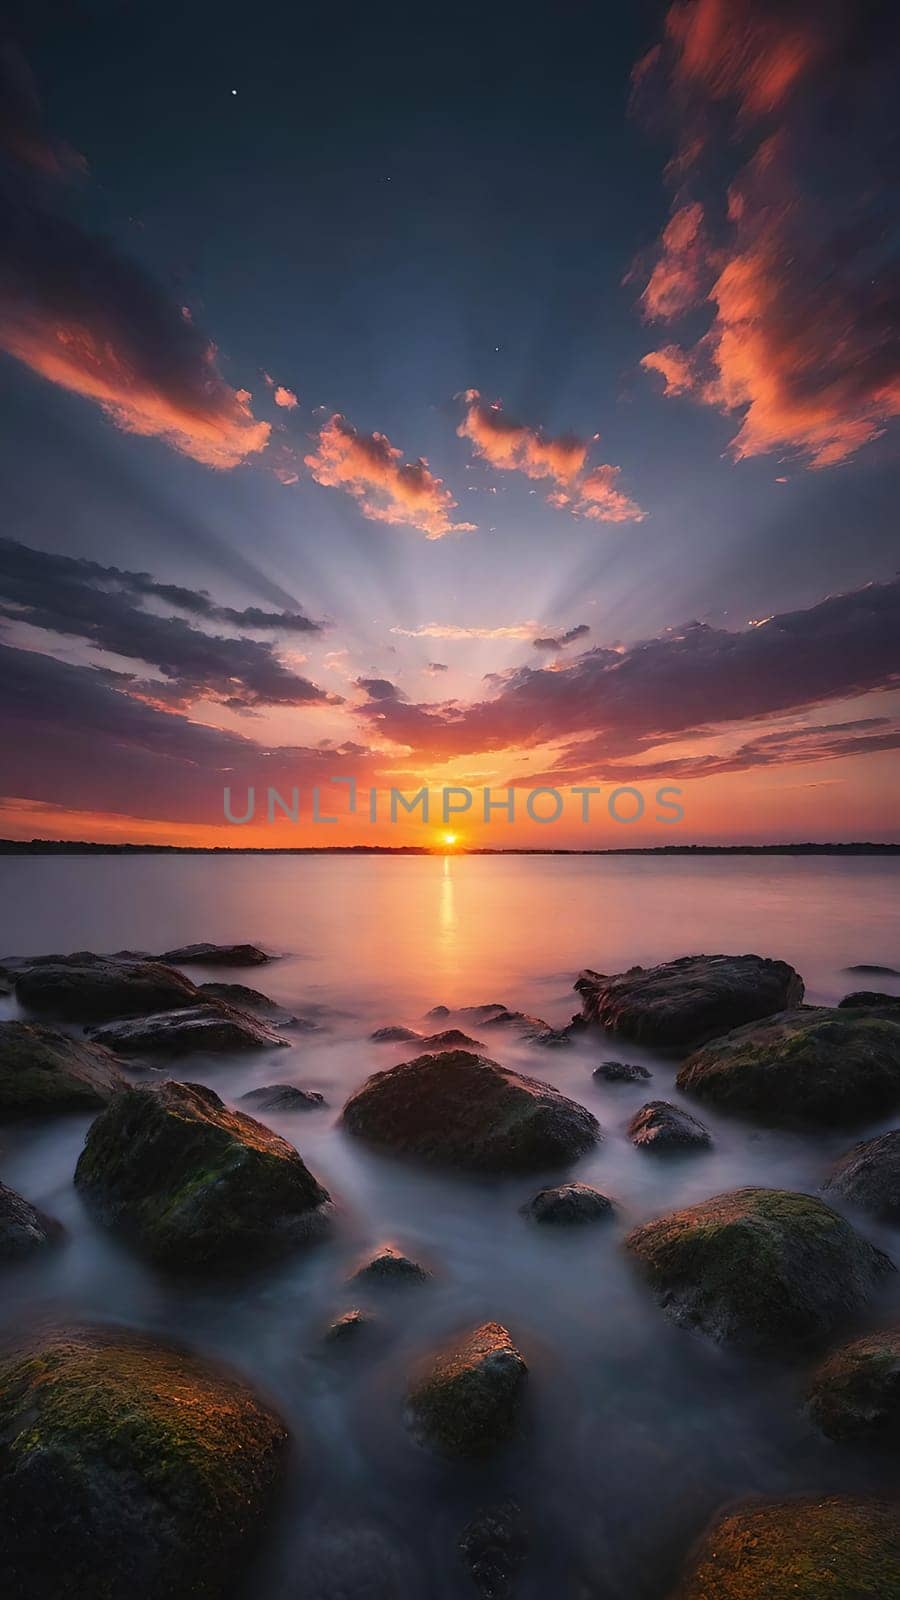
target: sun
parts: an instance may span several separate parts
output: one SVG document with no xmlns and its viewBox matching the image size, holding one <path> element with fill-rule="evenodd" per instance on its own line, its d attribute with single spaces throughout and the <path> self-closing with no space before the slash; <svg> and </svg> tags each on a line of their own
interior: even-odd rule
<svg viewBox="0 0 900 1600">
<path fill-rule="evenodd" d="M 459 841 L 460 837 L 455 831 L 445 831 L 440 834 L 440 842 L 443 847 L 447 849 L 452 849 Z"/>
</svg>

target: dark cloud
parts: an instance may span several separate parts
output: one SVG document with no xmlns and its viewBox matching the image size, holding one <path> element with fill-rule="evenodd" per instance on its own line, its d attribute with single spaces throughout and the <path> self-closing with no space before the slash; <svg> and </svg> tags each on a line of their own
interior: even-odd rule
<svg viewBox="0 0 900 1600">
<path fill-rule="evenodd" d="M 539 637 L 532 641 L 534 648 L 543 651 L 560 651 L 580 638 L 586 637 L 590 632 L 590 626 L 586 624 L 580 624 L 555 637 Z"/>
<path fill-rule="evenodd" d="M 405 696 L 401 690 L 389 680 L 381 678 L 359 678 L 355 681 L 357 687 L 365 692 L 369 700 L 378 702 L 404 700 Z"/>
<path fill-rule="evenodd" d="M 447 664 L 434 661 L 428 663 L 424 669 L 428 674 L 436 676 L 446 672 L 450 669 Z"/>
<path fill-rule="evenodd" d="M 84 157 L 51 134 L 45 124 L 42 106 L 30 68 L 18 47 L 9 39 L 0 39 L 0 151 L 15 164 L 47 177 L 59 178 L 87 170 Z"/>
</svg>

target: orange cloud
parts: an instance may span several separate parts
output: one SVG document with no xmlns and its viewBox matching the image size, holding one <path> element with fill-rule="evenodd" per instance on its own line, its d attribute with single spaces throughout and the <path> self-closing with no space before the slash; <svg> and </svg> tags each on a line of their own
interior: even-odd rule
<svg viewBox="0 0 900 1600">
<path fill-rule="evenodd" d="M 382 433 L 361 434 L 342 416 L 336 413 L 321 427 L 316 451 L 304 458 L 315 480 L 322 485 L 343 489 L 359 502 L 361 511 L 368 519 L 394 525 L 410 525 L 425 533 L 431 541 L 455 532 L 474 531 L 475 524 L 452 521 L 451 514 L 458 504 L 441 479 L 434 476 L 423 457 L 412 463 L 404 462 L 402 453 Z"/>
<path fill-rule="evenodd" d="M 487 639 L 530 639 L 539 624 L 534 621 L 528 621 L 518 624 L 495 626 L 471 626 L 437 623 L 430 623 L 411 629 L 396 626 L 391 628 L 391 633 L 411 638 L 431 637 L 452 640 Z"/>
<path fill-rule="evenodd" d="M 274 390 L 274 397 L 275 404 L 282 408 L 291 410 L 297 408 L 299 403 L 298 398 L 294 392 L 288 388 L 282 385 L 277 385 Z"/>
<path fill-rule="evenodd" d="M 642 310 L 648 319 L 670 318 L 689 309 L 702 299 L 705 281 L 709 274 L 709 255 L 703 234 L 703 207 L 697 201 L 680 207 L 673 215 L 663 233 L 660 254 L 641 298 Z"/>
<path fill-rule="evenodd" d="M 642 521 L 647 514 L 616 485 L 621 469 L 610 465 L 600 465 L 584 476 L 577 485 L 577 491 L 572 497 L 564 493 L 552 494 L 548 497 L 549 502 L 557 507 L 570 509 L 573 515 L 591 520 L 609 522 Z"/>
<path fill-rule="evenodd" d="M 552 479 L 563 485 L 570 483 L 584 467 L 589 447 L 587 443 L 571 435 L 550 439 L 539 429 L 515 422 L 504 415 L 499 401 L 483 404 L 478 389 L 468 389 L 463 396 L 466 406 L 465 415 L 457 430 L 458 435 L 471 441 L 478 456 L 499 470 L 520 471 L 531 479 Z"/>
<path fill-rule="evenodd" d="M 695 377 L 690 358 L 677 345 L 668 345 L 659 350 L 648 353 L 642 359 L 640 364 L 645 370 L 658 372 L 664 380 L 664 394 L 671 396 L 676 396 L 689 392 L 694 385 Z"/>
<path fill-rule="evenodd" d="M 809 8 L 789 0 L 778 8 L 768 8 L 757 0 L 678 0 L 667 13 L 665 28 L 675 56 L 674 71 L 683 84 L 719 101 L 733 99 L 744 117 L 757 117 L 776 111 L 806 72 L 817 62 L 824 48 L 824 37 Z"/>
</svg>

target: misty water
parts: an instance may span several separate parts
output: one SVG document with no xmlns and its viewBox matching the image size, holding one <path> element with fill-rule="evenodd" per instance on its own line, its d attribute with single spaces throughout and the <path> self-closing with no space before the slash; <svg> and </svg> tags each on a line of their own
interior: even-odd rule
<svg viewBox="0 0 900 1600">
<path fill-rule="evenodd" d="M 900 965 L 900 862 L 878 858 L 214 857 L 7 858 L 0 868 L 0 954 L 166 948 L 194 941 L 255 941 L 280 957 L 254 972 L 189 969 L 192 978 L 246 981 L 322 1025 L 316 1034 L 286 1034 L 294 1048 L 236 1057 L 189 1056 L 165 1073 L 209 1084 L 227 1101 L 268 1082 L 292 1082 L 324 1093 L 326 1109 L 262 1118 L 293 1144 L 340 1204 L 332 1241 L 246 1283 L 215 1287 L 168 1282 L 93 1224 L 71 1181 L 89 1118 L 76 1116 L 0 1128 L 0 1178 L 65 1223 L 69 1243 L 42 1261 L 4 1271 L 0 1333 L 48 1320 L 113 1320 L 168 1335 L 227 1361 L 279 1406 L 295 1438 L 284 1498 L 246 1586 L 247 1595 L 317 1600 L 461 1599 L 476 1594 L 455 1546 L 473 1513 L 510 1496 L 523 1507 L 532 1542 L 517 1592 L 523 1599 L 660 1600 L 670 1592 L 686 1551 L 715 1510 L 745 1494 L 887 1487 L 889 1462 L 818 1438 L 801 1411 L 806 1362 L 751 1361 L 670 1324 L 620 1248 L 630 1226 L 674 1207 L 747 1183 L 816 1191 L 835 1155 L 890 1121 L 828 1136 L 775 1132 L 699 1110 L 715 1139 L 713 1150 L 664 1159 L 633 1150 L 622 1129 L 646 1098 L 674 1098 L 675 1061 L 591 1032 L 565 1050 L 524 1043 L 506 1029 L 482 1035 L 495 1059 L 555 1085 L 596 1113 L 606 1138 L 572 1168 L 506 1182 L 435 1173 L 368 1150 L 338 1128 L 341 1103 L 372 1072 L 405 1058 L 410 1048 L 369 1042 L 374 1027 L 398 1022 L 429 1031 L 428 1008 L 500 1001 L 562 1025 L 577 1008 L 572 982 L 583 965 L 609 972 L 699 951 L 755 952 L 788 960 L 804 975 L 809 1002 L 833 1003 L 853 987 L 900 989 L 900 980 L 856 978 L 841 969 L 858 962 Z M 505 1454 L 484 1465 L 445 1464 L 416 1445 L 402 1424 L 406 1377 L 420 1356 L 452 1333 L 491 1318 L 506 1324 L 530 1366 L 525 1433 Z M 572 1230 L 540 1228 L 523 1220 L 518 1207 L 545 1183 L 570 1175 L 598 1187 L 618 1205 L 616 1222 Z M 359 1260 L 379 1243 L 392 1242 L 433 1270 L 430 1284 L 362 1293 L 345 1282 Z M 338 1355 L 322 1351 L 323 1329 L 353 1305 L 379 1313 L 382 1337 Z M 598 1085 L 590 1069 L 607 1056 L 643 1063 L 654 1073 L 650 1084 Z M 900 1312 L 900 1274 L 889 1279 L 856 1331 L 896 1320 Z M 854 1223 L 900 1262 L 899 1232 L 855 1216 Z"/>
</svg>

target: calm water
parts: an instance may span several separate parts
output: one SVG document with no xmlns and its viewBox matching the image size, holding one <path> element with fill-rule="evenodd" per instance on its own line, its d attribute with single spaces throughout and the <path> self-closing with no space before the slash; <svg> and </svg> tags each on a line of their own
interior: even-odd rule
<svg viewBox="0 0 900 1600">
<path fill-rule="evenodd" d="M 15 1328 L 49 1313 L 115 1319 L 175 1335 L 225 1357 L 273 1397 L 292 1426 L 297 1444 L 283 1511 L 247 1592 L 268 1600 L 460 1600 L 475 1592 L 454 1551 L 460 1530 L 477 1508 L 513 1494 L 532 1526 L 532 1554 L 517 1593 L 524 1600 L 663 1600 L 687 1548 L 713 1511 L 738 1494 L 885 1486 L 889 1467 L 817 1440 L 800 1413 L 804 1368 L 751 1363 L 670 1326 L 623 1259 L 621 1237 L 634 1222 L 738 1184 L 767 1183 L 815 1191 L 834 1155 L 867 1132 L 803 1138 L 702 1115 L 716 1137 L 713 1151 L 662 1162 L 632 1150 L 621 1129 L 645 1098 L 674 1098 L 674 1066 L 646 1051 L 593 1038 L 556 1052 L 490 1034 L 491 1052 L 505 1063 L 550 1081 L 594 1110 L 607 1135 L 572 1171 L 619 1202 L 618 1222 L 569 1234 L 528 1227 L 517 1211 L 543 1178 L 492 1183 L 424 1173 L 350 1143 L 334 1125 L 342 1101 L 372 1071 L 402 1058 L 402 1048 L 369 1043 L 371 1029 L 387 1022 L 418 1025 L 429 1006 L 501 1001 L 562 1024 L 576 1008 L 570 986 L 582 965 L 612 971 L 698 951 L 753 951 L 790 960 L 806 978 L 808 1000 L 832 1003 L 853 986 L 900 987 L 897 980 L 852 978 L 840 969 L 858 961 L 900 966 L 900 863 L 885 859 L 418 858 L 12 858 L 0 864 L 0 953 L 164 948 L 200 939 L 257 941 L 282 957 L 268 968 L 234 974 L 296 1010 L 316 1011 L 323 1031 L 296 1039 L 293 1049 L 237 1059 L 192 1057 L 178 1069 L 230 1099 L 261 1083 L 290 1080 L 325 1092 L 328 1110 L 265 1120 L 296 1145 L 342 1206 L 334 1242 L 233 1292 L 168 1286 L 92 1226 L 70 1183 L 87 1118 L 0 1130 L 0 1176 L 67 1224 L 70 1244 L 49 1262 L 5 1273 L 0 1325 Z M 417 1357 L 451 1332 L 488 1317 L 508 1324 L 532 1371 L 526 1439 L 489 1467 L 447 1466 L 425 1455 L 405 1434 L 401 1418 L 406 1375 Z M 389 1240 L 434 1268 L 433 1283 L 397 1295 L 361 1296 L 344 1281 L 364 1252 Z M 337 1313 L 367 1303 L 383 1317 L 383 1341 L 337 1360 L 321 1356 L 320 1334 Z M 644 1062 L 655 1074 L 650 1086 L 596 1086 L 590 1068 L 608 1054 Z M 900 1315 L 900 1273 L 870 1312 L 874 1324 Z M 900 1261 L 900 1236 L 864 1222 L 865 1231 Z"/>
</svg>

